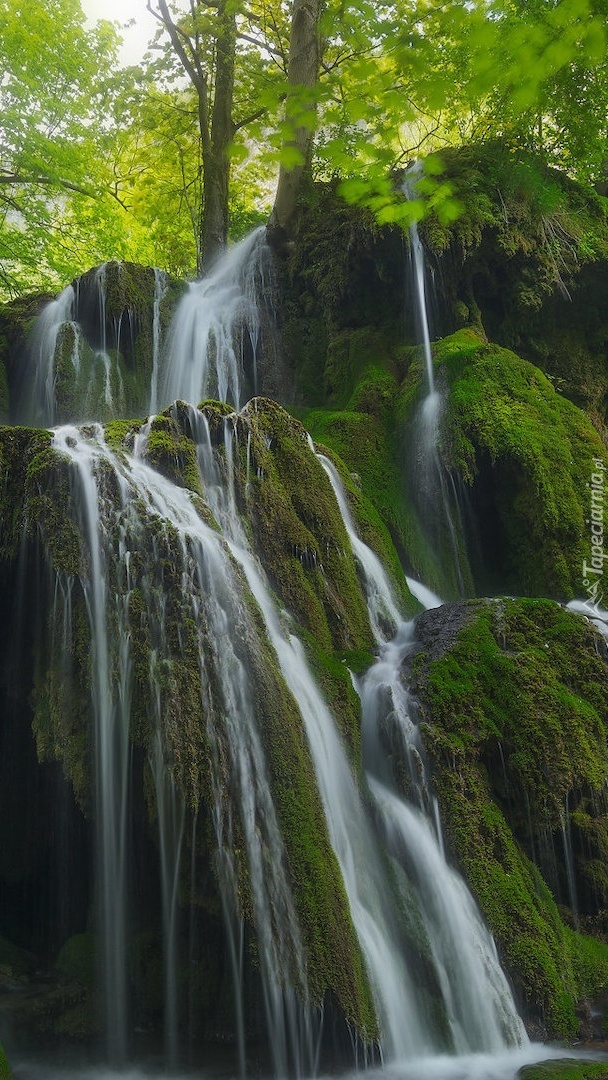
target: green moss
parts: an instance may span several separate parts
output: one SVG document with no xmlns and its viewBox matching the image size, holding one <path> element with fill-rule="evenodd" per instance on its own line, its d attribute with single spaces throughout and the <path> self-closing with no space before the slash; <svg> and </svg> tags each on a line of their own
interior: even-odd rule
<svg viewBox="0 0 608 1080">
<path fill-rule="evenodd" d="M 608 946 L 574 931 L 563 923 L 555 901 L 530 858 L 553 830 L 558 845 L 566 810 L 593 798 L 597 816 L 606 816 L 608 689 L 607 662 L 587 621 L 548 601 L 506 599 L 465 604 L 467 617 L 454 637 L 415 659 L 415 684 L 426 720 L 425 741 L 432 758 L 443 818 L 450 840 L 492 931 L 508 969 L 531 1014 L 541 1017 L 552 1036 L 572 1037 L 578 1030 L 573 1006 L 579 1001 L 608 987 Z"/>
<path fill-rule="evenodd" d="M 245 449 L 249 435 L 251 477 L 248 494 L 254 541 L 261 559 L 283 603 L 301 625 L 310 632 L 324 652 L 371 648 L 372 638 L 365 604 L 347 537 L 329 480 L 319 461 L 310 450 L 305 430 L 281 408 L 268 400 L 255 399 L 238 418 L 244 430 L 240 445 Z"/>
<path fill-rule="evenodd" d="M 66 777 L 71 781 L 75 797 L 84 813 L 89 815 L 93 798 L 90 779 L 92 726 L 91 703 L 90 632 L 84 597 L 80 588 L 70 589 L 65 580 L 59 577 L 60 593 L 70 597 L 70 621 L 64 621 L 65 611 L 61 603 L 51 606 L 47 616 L 47 623 L 50 648 L 41 648 L 30 698 L 32 710 L 32 726 L 39 761 L 55 760 L 61 762 Z"/>
<path fill-rule="evenodd" d="M 49 436 L 49 445 L 30 459 L 25 480 L 25 503 L 29 533 L 40 534 L 47 555 L 55 570 L 75 576 L 81 568 L 81 553 L 79 532 L 72 518 L 65 510 L 71 503 L 70 465 L 68 460 L 51 446 Z"/>
<path fill-rule="evenodd" d="M 445 173 L 436 181 L 442 183 L 448 180 L 462 213 L 448 224 L 432 211 L 422 225 L 425 240 L 436 253 L 443 253 L 449 248 L 455 257 L 462 259 L 479 250 L 490 237 L 498 258 L 515 264 L 516 274 L 506 273 L 504 308 L 517 307 L 521 310 L 539 307 L 544 296 L 563 286 L 564 279 L 569 280 L 578 273 L 581 264 L 608 254 L 608 220 L 602 201 L 592 188 L 572 181 L 566 174 L 548 166 L 541 158 L 515 143 L 497 140 L 441 152 Z M 487 242 L 482 253 L 489 259 Z M 486 264 L 486 274 L 492 273 Z"/>
<path fill-rule="evenodd" d="M 0 495 L 2 512 L 0 516 L 0 559 L 11 561 L 15 559 L 21 545 L 26 525 L 34 526 L 35 520 L 34 507 L 29 513 L 26 509 L 28 499 L 24 497 L 24 492 L 28 492 L 31 498 L 44 500 L 46 495 L 44 482 L 32 487 L 32 480 L 37 477 L 39 465 L 49 451 L 51 437 L 49 432 L 19 427 L 0 428 Z M 54 511 L 59 516 L 59 508 Z"/>
<path fill-rule="evenodd" d="M 201 483 L 195 446 L 191 439 L 184 435 L 170 409 L 154 417 L 146 442 L 146 458 L 153 467 L 176 483 L 198 494 L 202 493 Z"/>
<path fill-rule="evenodd" d="M 142 425 L 142 420 L 115 419 L 104 424 L 104 432 L 105 440 L 112 450 L 117 451 L 124 449 L 126 445 L 130 442 L 130 438 L 139 430 Z"/>
<path fill-rule="evenodd" d="M 450 390 L 440 436 L 440 453 L 446 467 L 457 471 L 471 489 L 471 500 L 477 520 L 483 556 L 477 583 L 479 590 L 496 591 L 500 588 L 520 593 L 569 599 L 584 592 L 583 561 L 590 562 L 590 482 L 598 461 L 608 468 L 608 454 L 592 425 L 576 407 L 556 393 L 548 379 L 534 366 L 507 351 L 486 343 L 470 331 L 461 331 L 439 344 L 434 352 L 441 376 L 446 377 Z"/>
<path fill-rule="evenodd" d="M 285 843 L 294 890 L 294 896 L 307 954 L 309 991 L 313 1002 L 321 1002 L 328 989 L 334 993 L 347 1020 L 366 1041 L 378 1035 L 373 1003 L 336 858 L 330 844 L 306 737 L 296 705 L 278 673 L 277 666 L 263 647 L 253 653 L 253 665 L 261 731 L 269 767 L 273 798 Z"/>
</svg>

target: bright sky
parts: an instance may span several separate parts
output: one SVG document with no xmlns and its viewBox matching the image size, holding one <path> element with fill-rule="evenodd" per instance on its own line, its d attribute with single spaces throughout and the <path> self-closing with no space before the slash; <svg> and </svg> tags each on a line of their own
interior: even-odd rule
<svg viewBox="0 0 608 1080">
<path fill-rule="evenodd" d="M 93 24 L 100 19 L 105 19 L 123 24 L 131 19 L 136 19 L 136 26 L 122 32 L 124 42 L 120 56 L 122 63 L 126 65 L 139 63 L 146 48 L 153 36 L 158 23 L 146 8 L 146 0 L 81 0 L 82 7 L 89 22 Z"/>
</svg>

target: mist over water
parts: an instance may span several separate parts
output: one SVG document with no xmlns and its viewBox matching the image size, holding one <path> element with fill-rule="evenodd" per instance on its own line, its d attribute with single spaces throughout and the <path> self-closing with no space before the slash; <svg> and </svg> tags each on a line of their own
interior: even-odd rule
<svg viewBox="0 0 608 1080">
<path fill-rule="evenodd" d="M 521 1069 L 527 1065 L 564 1058 L 566 1051 L 562 1048 L 553 1048 L 538 1044 L 530 1044 L 525 1048 L 500 1054 L 476 1054 L 458 1056 L 438 1055 L 389 1063 L 384 1066 L 317 1074 L 315 1080 L 389 1080 L 516 1080 Z M 102 1066 L 48 1065 L 27 1061 L 17 1062 L 13 1069 L 15 1080 L 195 1080 L 234 1080 L 235 1072 L 231 1065 L 214 1054 L 209 1064 L 203 1063 L 191 1069 L 173 1072 L 152 1068 L 129 1068 L 123 1071 L 114 1071 Z M 608 1061 L 608 1055 L 568 1050 L 566 1056 L 582 1061 Z M 252 1073 L 256 1080 L 271 1080 L 270 1076 L 260 1073 Z"/>
</svg>

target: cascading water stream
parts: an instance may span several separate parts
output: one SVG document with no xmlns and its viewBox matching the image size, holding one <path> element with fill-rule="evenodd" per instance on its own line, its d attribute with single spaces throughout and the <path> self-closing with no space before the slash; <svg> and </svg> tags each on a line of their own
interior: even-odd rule
<svg viewBox="0 0 608 1080">
<path fill-rule="evenodd" d="M 150 386 L 149 407 L 148 411 L 152 414 L 156 413 L 158 409 L 158 387 L 160 371 L 161 353 L 161 306 L 167 291 L 168 285 L 167 275 L 155 267 L 154 275 L 153 321 L 152 330 L 152 369 Z"/>
<path fill-rule="evenodd" d="M 445 403 L 445 393 L 436 388 L 429 316 L 429 293 L 425 253 L 416 221 L 412 220 L 409 226 L 409 248 L 410 278 L 413 284 L 413 306 L 418 339 L 423 351 L 426 392 L 421 402 L 414 420 L 414 453 L 418 460 L 414 478 L 416 499 L 431 548 L 436 569 L 441 566 L 441 549 L 445 548 L 451 555 L 457 592 L 462 596 L 470 592 L 466 562 L 462 546 L 464 533 L 460 502 L 453 482 L 441 460 L 438 447 L 441 418 Z M 418 161 L 408 168 L 402 187 L 407 200 L 415 198 L 416 184 L 422 174 L 422 165 Z"/>
<path fill-rule="evenodd" d="M 284 628 L 258 563 L 249 548 L 231 495 L 232 482 L 219 475 L 203 417 L 197 431 L 195 415 L 191 410 L 191 425 L 201 449 L 200 458 L 212 506 L 229 540 L 232 553 L 241 566 L 261 611 L 284 678 L 297 703 L 306 729 L 331 841 L 341 869 L 353 920 L 367 967 L 380 1018 L 384 1050 L 389 1058 L 400 1058 L 412 1053 L 419 1055 L 431 1052 L 433 1043 L 427 1019 L 420 1008 L 416 989 L 409 975 L 401 947 L 397 919 L 390 901 L 390 887 L 362 801 L 331 713 L 312 677 L 301 642 Z M 228 422 L 225 432 L 228 445 L 234 437 Z"/>
<path fill-rule="evenodd" d="M 162 381 L 161 399 L 165 404 L 178 398 L 194 404 L 209 396 L 232 402 L 237 409 L 241 405 L 247 376 L 251 390 L 255 393 L 257 388 L 257 349 L 261 326 L 260 299 L 268 289 L 270 254 L 265 241 L 265 230 L 262 226 L 226 252 L 208 276 L 190 284 L 176 311 L 171 329 L 166 370 Z"/>
<path fill-rule="evenodd" d="M 315 1056 L 307 999 L 306 963 L 291 891 L 285 871 L 285 853 L 272 798 L 254 710 L 255 692 L 242 650 L 242 633 L 249 617 L 239 581 L 221 537 L 200 518 L 188 492 L 170 483 L 138 457 L 114 455 L 105 443 L 101 429 L 65 427 L 54 432 L 55 447 L 70 461 L 74 499 L 78 506 L 90 572 L 83 581 L 91 633 L 96 782 L 100 857 L 99 873 L 102 951 L 110 1062 L 119 1067 L 128 1057 L 127 934 L 127 809 L 129 801 L 129 722 L 133 664 L 129 599 L 133 586 L 143 599 L 152 648 L 149 667 L 153 729 L 151 764 L 156 786 L 161 856 L 161 888 L 165 927 L 165 1016 L 168 1056 L 178 1060 L 175 973 L 176 895 L 184 815 L 167 763 L 166 733 L 161 722 L 167 632 L 164 596 L 154 569 L 171 559 L 178 575 L 181 602 L 197 629 L 200 694 L 212 762 L 213 816 L 217 843 L 218 877 L 226 909 L 237 923 L 243 919 L 234 850 L 244 842 L 270 1043 L 277 1076 L 286 1075 L 291 1068 L 300 1076 L 313 1069 Z M 244 1037 L 238 947 L 234 941 L 237 987 L 237 1025 Z M 112 627 L 117 645 L 113 650 L 109 635 Z M 243 1072 L 245 1057 L 242 1045 L 239 1055 Z M 139 453 L 146 452 L 144 438 L 140 440 Z"/>
<path fill-rule="evenodd" d="M 508 1047 L 521 1046 L 527 1041 L 523 1025 L 518 1015 L 492 939 L 463 880 L 445 861 L 435 806 L 418 728 L 412 719 L 412 703 L 400 676 L 401 666 L 413 643 L 413 626 L 399 618 L 389 581 L 378 559 L 357 536 L 339 475 L 327 457 L 319 456 L 334 488 L 349 538 L 365 582 L 371 621 L 379 648 L 379 658 L 360 682 L 363 716 L 363 748 L 366 777 L 377 815 L 377 824 L 386 848 L 406 873 L 418 896 L 418 908 L 441 990 L 450 1032 L 450 1049 L 458 1054 L 503 1051 Z M 384 746 L 387 728 L 409 766 L 410 804 L 398 793 Z M 388 610 L 397 614 L 398 631 L 390 641 L 380 629 L 382 617 Z"/>
<path fill-rule="evenodd" d="M 127 618 L 130 586 L 129 573 L 129 549 L 124 531 L 119 532 L 119 572 L 123 578 L 123 589 L 112 594 L 110 583 L 114 520 L 104 510 L 104 494 L 96 470 L 99 457 L 97 446 L 102 437 L 101 428 L 96 428 L 92 439 L 83 439 L 77 428 L 65 427 L 54 431 L 55 449 L 70 459 L 73 497 L 80 517 L 81 534 L 86 542 L 90 571 L 82 582 L 91 633 L 91 665 L 95 771 L 95 789 L 100 923 L 102 946 L 101 965 L 109 1061 L 121 1067 L 127 1060 L 128 1004 L 126 969 L 128 837 L 130 742 L 129 737 L 132 674 Z M 115 654 L 110 638 L 114 621 L 116 637 Z M 127 496 L 122 478 L 118 477 L 123 499 Z"/>
<path fill-rule="evenodd" d="M 427 275 L 424 249 L 419 233 L 416 221 L 412 219 L 409 226 L 411 276 L 414 285 L 415 303 L 414 307 L 418 325 L 419 337 L 423 348 L 428 396 L 432 397 L 436 394 L 430 329 L 428 314 L 427 287 Z M 413 199 L 416 183 L 422 172 L 422 166 L 418 163 L 414 163 L 407 171 L 403 185 L 404 193 L 408 199 Z"/>
<path fill-rule="evenodd" d="M 373 669 L 374 677 L 363 692 L 364 712 L 368 714 L 367 735 L 376 749 L 367 748 L 368 778 L 386 847 L 412 870 L 449 1021 L 452 1051 L 495 1051 L 522 1043 L 526 1039 L 491 939 L 462 880 L 447 865 L 433 828 L 421 813 L 406 806 L 393 789 L 388 765 L 382 771 L 382 783 L 375 777 L 380 750 L 377 728 L 381 718 L 368 715 L 389 690 L 414 773 L 420 777 L 422 756 L 417 729 L 409 718 L 407 695 L 398 678 L 399 664 L 410 647 L 411 629 L 402 622 L 379 560 L 356 536 L 345 497 L 332 464 L 322 457 L 345 517 L 345 524 L 364 573 L 372 623 L 382 641 L 380 626 L 399 621 L 401 629 L 397 638 L 385 644 L 383 657 Z M 382 1027 L 383 1051 L 388 1060 L 432 1054 L 437 1035 L 422 1012 L 404 960 L 395 913 L 390 907 L 390 886 L 377 855 L 377 846 L 332 718 L 309 671 L 302 645 L 281 624 L 260 570 L 247 545 L 236 509 L 231 479 L 220 476 L 203 417 L 196 435 L 206 488 L 214 490 L 210 501 L 261 609 L 284 676 L 300 708 L 308 736 L 331 839 L 340 864 L 353 918 L 371 980 Z M 225 445 L 230 448 L 234 435 L 229 417 L 225 423 Z M 191 411 L 191 429 L 197 430 L 195 411 Z M 227 470 L 234 456 L 230 450 L 226 452 Z M 434 896 L 437 890 L 445 897 L 444 904 Z"/>
<path fill-rule="evenodd" d="M 55 423 L 56 417 L 55 383 L 56 378 L 55 365 L 55 355 L 59 335 L 64 323 L 72 323 L 75 306 L 75 290 L 70 284 L 53 300 L 44 307 L 35 324 L 29 348 L 29 354 L 32 371 L 32 390 L 31 401 L 22 408 L 26 420 L 43 425 L 51 425 Z"/>
</svg>

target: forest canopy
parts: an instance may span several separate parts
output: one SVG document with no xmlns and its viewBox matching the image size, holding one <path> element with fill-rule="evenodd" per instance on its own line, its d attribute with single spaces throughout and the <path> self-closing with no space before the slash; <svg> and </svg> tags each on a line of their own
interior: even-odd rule
<svg viewBox="0 0 608 1080">
<path fill-rule="evenodd" d="M 54 290 L 89 266 L 112 257 L 152 264 L 180 276 L 199 272 L 223 244 L 269 218 L 287 233 L 303 179 L 333 179 L 345 199 L 369 206 L 380 221 L 404 221 L 430 204 L 447 219 L 459 212 L 441 170 L 441 148 L 496 139 L 534 151 L 578 179 L 600 186 L 607 181 L 608 67 L 606 56 L 607 0 L 398 0 L 391 2 L 320 0 L 191 0 L 174 6 L 166 0 L 150 0 L 141 17 L 148 20 L 151 45 L 140 66 L 118 66 L 119 29 L 105 20 L 88 29 L 79 0 L 0 0 L 0 46 L 5 63 L 0 89 L 0 286 L 5 297 L 30 288 Z M 420 198 L 406 205 L 395 180 L 417 156 L 428 156 L 427 175 Z"/>
</svg>

